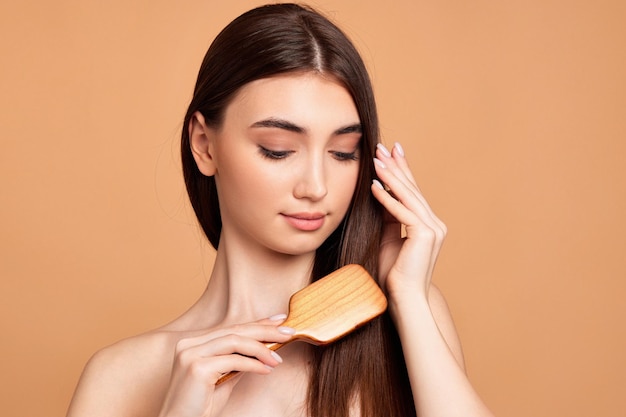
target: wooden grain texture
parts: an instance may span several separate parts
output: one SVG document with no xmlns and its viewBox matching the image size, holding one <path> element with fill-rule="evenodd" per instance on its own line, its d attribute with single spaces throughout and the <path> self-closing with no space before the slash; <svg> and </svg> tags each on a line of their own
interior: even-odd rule
<svg viewBox="0 0 626 417">
<path fill-rule="evenodd" d="M 276 350 L 290 342 L 300 340 L 316 345 L 324 345 L 329 344 L 344 336 L 383 313 L 387 306 L 387 300 L 378 285 L 364 268 L 354 263 L 343 267 L 324 277 L 292 295 L 290 299 L 288 316 L 282 325 L 294 328 L 296 332 L 292 338 L 284 344 L 272 343 L 266 344 L 270 349 Z M 231 372 L 221 377 L 218 381 L 218 385 L 234 376 L 237 372 Z"/>
</svg>

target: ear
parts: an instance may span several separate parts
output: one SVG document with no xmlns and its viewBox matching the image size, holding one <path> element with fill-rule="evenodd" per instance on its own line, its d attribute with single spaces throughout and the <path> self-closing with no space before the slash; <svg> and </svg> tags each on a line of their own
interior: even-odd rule
<svg viewBox="0 0 626 417">
<path fill-rule="evenodd" d="M 207 126 L 203 115 L 197 110 L 193 115 L 188 125 L 189 135 L 189 140 L 192 154 L 200 172 L 206 176 L 212 176 L 216 173 L 217 169 L 213 155 L 215 136 L 216 134 L 215 129 Z"/>
</svg>

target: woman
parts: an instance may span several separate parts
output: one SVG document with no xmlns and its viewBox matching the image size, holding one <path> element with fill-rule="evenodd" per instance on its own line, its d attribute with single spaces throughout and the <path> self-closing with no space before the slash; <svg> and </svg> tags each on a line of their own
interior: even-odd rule
<svg viewBox="0 0 626 417">
<path fill-rule="evenodd" d="M 205 293 L 184 315 L 160 329 L 125 340 L 96 353 L 86 367 L 67 416 L 318 416 L 398 416 L 491 415 L 466 378 L 460 345 L 444 298 L 431 283 L 432 271 L 445 234 L 445 225 L 434 215 L 416 185 L 398 143 L 390 151 L 379 142 L 378 123 L 371 85 L 361 58 L 347 37 L 335 26 L 313 10 L 292 3 L 260 7 L 238 17 L 218 35 L 204 58 L 182 132 L 182 161 L 188 193 L 199 222 L 218 255 Z M 282 326 L 291 294 L 349 262 L 361 264 L 375 277 L 388 296 L 389 312 L 349 336 L 323 349 L 293 342 L 276 354 L 262 342 L 286 342 L 295 330 Z M 222 373 L 241 371 L 237 376 L 216 387 Z M 406 237 L 401 238 L 401 225 L 405 225 Z"/>
</svg>

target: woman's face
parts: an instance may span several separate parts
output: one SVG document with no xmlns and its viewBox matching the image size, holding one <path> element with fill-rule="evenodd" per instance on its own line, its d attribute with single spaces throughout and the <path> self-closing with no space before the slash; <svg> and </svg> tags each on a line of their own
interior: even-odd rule
<svg viewBox="0 0 626 417">
<path fill-rule="evenodd" d="M 231 245 L 236 242 L 240 246 L 259 245 L 272 251 L 292 255 L 313 252 L 338 227 L 347 211 L 354 192 L 359 171 L 359 154 L 361 135 L 361 125 L 355 105 L 348 91 L 333 79 L 312 73 L 283 75 L 254 81 L 244 86 L 227 107 L 222 126 L 207 135 L 217 188 L 223 225 L 221 239 Z"/>
</svg>

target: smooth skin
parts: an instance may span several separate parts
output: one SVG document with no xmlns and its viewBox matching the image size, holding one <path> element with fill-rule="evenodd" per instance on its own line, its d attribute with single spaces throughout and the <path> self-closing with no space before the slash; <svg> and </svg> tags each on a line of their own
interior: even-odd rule
<svg viewBox="0 0 626 417">
<path fill-rule="evenodd" d="M 351 97 L 344 87 L 331 78 L 315 73 L 294 73 L 255 81 L 243 87 L 227 108 L 222 127 L 209 127 L 198 112 L 189 127 L 193 155 L 202 174 L 215 176 L 222 210 L 223 229 L 215 264 L 206 291 L 190 309 L 174 322 L 148 333 L 123 340 L 96 353 L 85 368 L 69 410 L 68 417 L 111 417 L 306 416 L 307 362 L 313 348 L 305 343 L 292 343 L 275 354 L 261 342 L 286 342 L 294 330 L 282 326 L 290 295 L 308 284 L 315 250 L 339 224 L 347 210 L 358 176 L 359 119 Z M 380 145 L 374 161 L 379 178 L 389 190 L 374 181 L 371 191 L 388 211 L 380 259 L 380 275 L 389 300 L 389 308 L 400 335 L 419 416 L 491 416 L 465 376 L 462 351 L 446 302 L 431 280 L 435 263 L 446 232 L 444 224 L 435 216 L 419 190 L 404 157 L 401 146 L 396 144 L 390 151 Z M 214 385 L 222 373 L 243 371 L 220 386 Z M 402 224 L 407 234 L 402 238 Z"/>
</svg>

